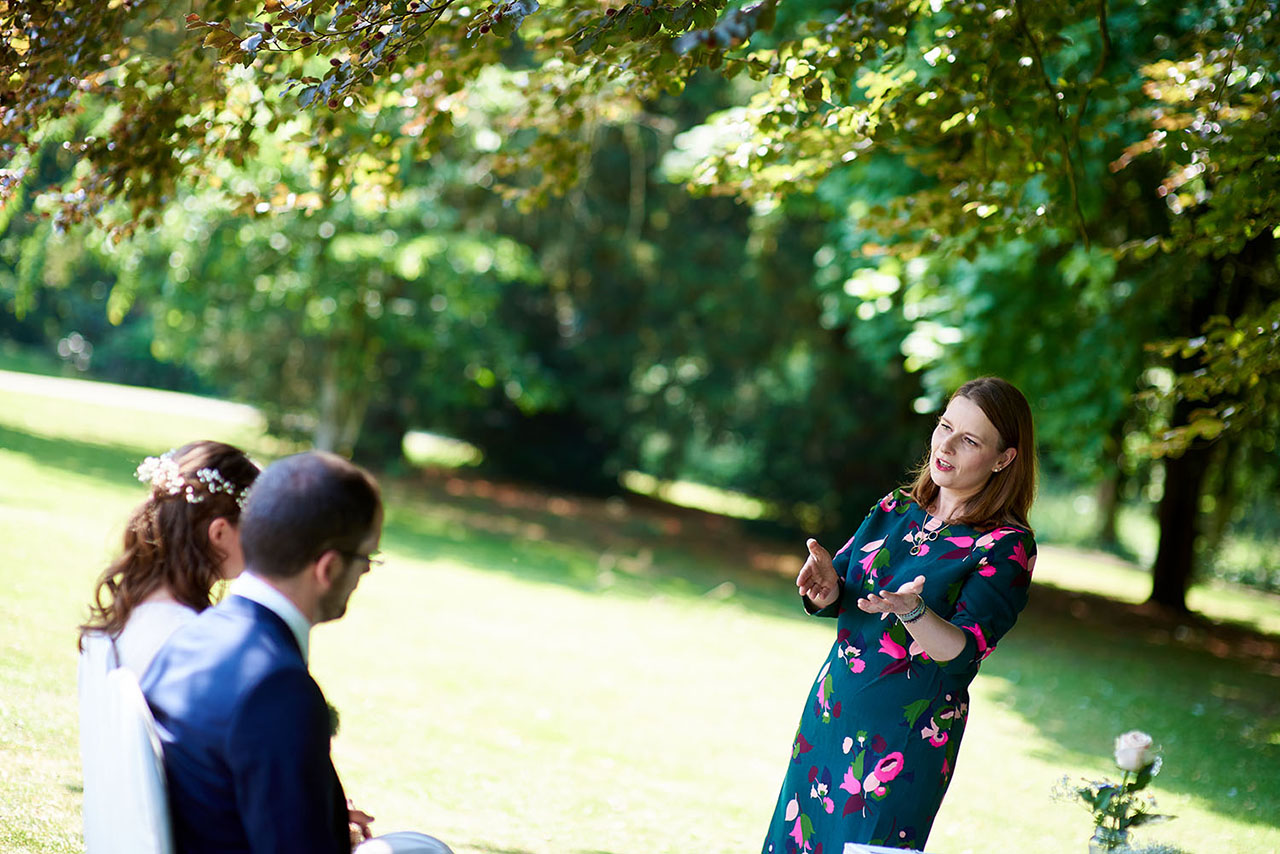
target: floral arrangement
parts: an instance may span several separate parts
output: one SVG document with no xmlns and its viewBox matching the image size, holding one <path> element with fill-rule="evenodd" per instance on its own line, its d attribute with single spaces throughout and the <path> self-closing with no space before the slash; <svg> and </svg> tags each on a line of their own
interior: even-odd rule
<svg viewBox="0 0 1280 854">
<path fill-rule="evenodd" d="M 1153 746 L 1152 736 L 1134 729 L 1117 737 L 1114 746 L 1115 765 L 1125 774 L 1119 783 L 1108 780 L 1086 782 L 1074 784 L 1064 777 L 1057 792 L 1064 799 L 1079 800 L 1093 815 L 1095 831 L 1090 843 L 1090 852 L 1131 852 L 1128 835 L 1131 828 L 1172 818 L 1155 812 L 1155 800 L 1148 794 L 1141 794 L 1161 769 L 1162 759 Z"/>
</svg>

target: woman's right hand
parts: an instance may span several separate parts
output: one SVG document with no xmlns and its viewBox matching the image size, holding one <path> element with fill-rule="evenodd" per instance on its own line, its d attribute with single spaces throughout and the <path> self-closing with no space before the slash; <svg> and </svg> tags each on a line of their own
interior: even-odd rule
<svg viewBox="0 0 1280 854">
<path fill-rule="evenodd" d="M 835 602 L 839 595 L 838 577 L 832 563 L 832 556 L 815 539 L 811 538 L 806 541 L 809 555 L 797 576 L 796 583 L 799 593 L 809 599 L 819 610 Z"/>
</svg>

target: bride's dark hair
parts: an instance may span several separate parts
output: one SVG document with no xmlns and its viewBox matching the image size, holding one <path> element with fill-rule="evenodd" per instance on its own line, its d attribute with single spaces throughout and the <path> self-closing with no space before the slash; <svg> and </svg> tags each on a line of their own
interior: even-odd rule
<svg viewBox="0 0 1280 854">
<path fill-rule="evenodd" d="M 208 538 L 209 524 L 220 516 L 237 525 L 244 496 L 260 469 L 237 447 L 214 441 L 197 441 L 145 462 L 139 469 L 139 477 L 149 480 L 151 493 L 133 512 L 125 529 L 122 553 L 106 568 L 97 582 L 88 620 L 80 626 L 80 644 L 88 632 L 102 632 L 114 637 L 120 634 L 135 607 L 156 591 L 167 587 L 176 601 L 199 612 L 210 606 L 213 585 L 220 579 L 220 565 L 226 557 Z"/>
</svg>

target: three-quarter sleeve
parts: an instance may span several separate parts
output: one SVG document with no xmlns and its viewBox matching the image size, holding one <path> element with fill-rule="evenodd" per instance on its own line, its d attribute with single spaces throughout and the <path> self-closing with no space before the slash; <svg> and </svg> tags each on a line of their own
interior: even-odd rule
<svg viewBox="0 0 1280 854">
<path fill-rule="evenodd" d="M 845 593 L 850 583 L 857 581 L 849 577 L 850 567 L 856 544 L 863 542 L 869 527 L 878 510 L 883 511 L 888 503 L 896 497 L 896 493 L 891 493 L 870 508 L 854 534 L 833 557 L 832 562 L 838 579 L 839 594 L 833 602 L 824 608 L 816 609 L 810 601 L 801 595 L 802 608 L 812 616 L 835 618 L 840 614 Z"/>
<path fill-rule="evenodd" d="M 997 643 L 1013 626 L 1027 602 L 1031 577 L 1031 560 L 1036 552 L 1035 540 L 1028 531 L 1006 527 L 997 529 L 978 539 L 979 547 L 984 539 L 991 538 L 986 553 L 962 586 L 955 611 L 949 622 L 962 630 L 965 638 L 965 647 L 954 659 L 937 664 L 948 676 L 973 676 L 981 662 L 995 649 Z"/>
</svg>

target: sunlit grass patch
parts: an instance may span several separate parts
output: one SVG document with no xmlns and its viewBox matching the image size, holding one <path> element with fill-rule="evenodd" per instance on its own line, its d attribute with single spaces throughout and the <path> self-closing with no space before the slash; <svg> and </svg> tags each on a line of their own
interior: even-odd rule
<svg viewBox="0 0 1280 854">
<path fill-rule="evenodd" d="M 465 441 L 425 431 L 410 431 L 404 436 L 403 449 L 406 459 L 414 465 L 422 467 L 435 467 L 453 469 L 478 465 L 483 459 L 483 455 L 479 448 Z"/>
<path fill-rule="evenodd" d="M 763 519 L 774 511 L 769 503 L 742 493 L 691 482 L 663 480 L 638 471 L 625 471 L 620 478 L 621 484 L 634 493 L 657 498 L 670 504 L 743 519 Z"/>
<path fill-rule="evenodd" d="M 520 852 L 531 854 L 737 854 L 757 850 L 782 778 L 796 721 L 832 637 L 833 623 L 803 618 L 781 563 L 755 566 L 742 531 L 731 521 L 550 493 L 461 477 L 387 481 L 386 564 L 363 579 L 346 618 L 315 630 L 311 666 L 343 718 L 334 756 L 349 794 L 378 817 L 381 830 L 416 828 L 439 834 L 461 854 Z M 1090 827 L 1085 812 L 1049 797 L 1057 778 L 1111 774 L 1111 738 L 1132 727 L 1148 729 L 1163 746 L 1167 765 L 1153 788 L 1163 809 L 1180 817 L 1143 835 L 1202 854 L 1280 850 L 1280 779 L 1273 773 L 1280 761 L 1280 683 L 1243 660 L 1153 637 L 1124 623 L 1079 620 L 1048 587 L 1053 584 L 1140 602 L 1147 590 L 1146 574 L 1113 560 L 1049 547 L 1041 550 L 1039 597 L 974 685 L 972 718 L 953 784 L 928 849 L 946 854 L 1000 850 L 1073 854 L 1084 850 Z M 125 515 L 143 493 L 132 472 L 140 457 L 208 434 L 270 449 L 254 426 L 200 418 L 198 409 L 142 413 L 127 405 L 0 391 L 0 542 L 6 543 L 0 606 L 0 852 L 80 852 L 74 637 L 95 576 L 115 547 Z M 1264 625 L 1280 612 L 1267 598 L 1233 604 L 1223 591 L 1205 590 L 1205 608 L 1216 614 L 1247 604 Z"/>
</svg>

